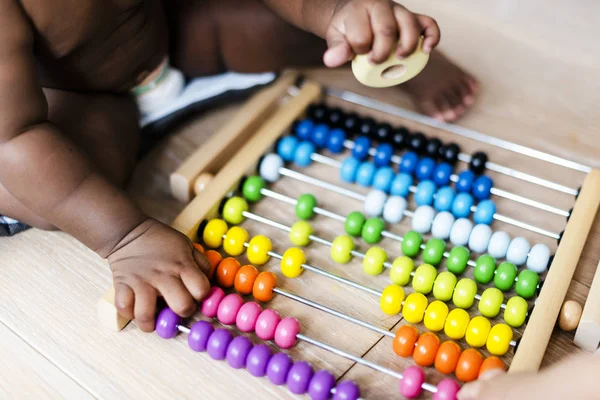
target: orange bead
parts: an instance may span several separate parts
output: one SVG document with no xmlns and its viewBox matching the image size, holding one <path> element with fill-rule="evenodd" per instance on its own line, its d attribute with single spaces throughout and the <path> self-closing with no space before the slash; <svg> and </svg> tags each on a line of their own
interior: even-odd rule
<svg viewBox="0 0 600 400">
<path fill-rule="evenodd" d="M 440 345 L 440 341 L 439 337 L 435 334 L 431 332 L 424 332 L 419 338 L 416 343 L 416 346 L 414 350 L 413 357 L 414 360 L 417 365 L 425 367 L 430 366 L 434 363 L 438 349 Z"/>
<path fill-rule="evenodd" d="M 206 252 L 205 251 L 205 250 L 202 245 L 201 245 L 198 243 L 193 243 L 194 246 L 196 250 L 197 250 L 202 253 Z"/>
<path fill-rule="evenodd" d="M 459 358 L 461 354 L 461 348 L 456 342 L 452 341 L 445 341 L 440 345 L 435 358 L 435 368 L 440 372 L 444 374 L 450 374 L 454 372 L 456 368 Z"/>
<path fill-rule="evenodd" d="M 499 357 L 495 356 L 490 356 L 484 360 L 480 367 L 478 375 L 478 378 L 482 376 L 485 372 L 492 370 L 498 369 L 505 370 L 505 366 L 504 363 Z"/>
<path fill-rule="evenodd" d="M 468 349 L 463 352 L 459 358 L 458 363 L 456 367 L 455 374 L 458 379 L 464 382 L 468 382 L 476 380 L 478 376 L 480 368 L 483 362 L 483 357 L 479 351 L 474 349 Z"/>
<path fill-rule="evenodd" d="M 397 331 L 395 337 L 393 341 L 393 349 L 396 354 L 402 357 L 410 357 L 413 353 L 415 349 L 415 344 L 419 337 L 419 332 L 414 326 L 410 325 L 402 325 Z"/>
<path fill-rule="evenodd" d="M 211 281 L 213 277 L 214 277 L 216 269 L 223 259 L 220 253 L 214 250 L 209 250 L 204 253 L 204 254 L 208 260 L 210 265 L 210 270 L 208 276 L 208 277 Z"/>
<path fill-rule="evenodd" d="M 253 287 L 256 279 L 259 274 L 258 270 L 252 265 L 245 265 L 240 268 L 235 276 L 234 283 L 235 288 L 238 293 L 245 295 L 252 293 Z"/>
<path fill-rule="evenodd" d="M 232 257 L 228 257 L 221 261 L 218 266 L 216 272 L 216 281 L 218 285 L 223 288 L 229 288 L 233 286 L 236 275 L 240 269 L 241 266 L 238 260 Z M 213 250 L 209 250 L 210 253 Z"/>
<path fill-rule="evenodd" d="M 263 271 L 257 277 L 254 283 L 252 291 L 254 298 L 258 301 L 263 302 L 267 302 L 271 300 L 273 296 L 273 290 L 277 284 L 277 279 L 275 274 L 271 272 Z"/>
</svg>

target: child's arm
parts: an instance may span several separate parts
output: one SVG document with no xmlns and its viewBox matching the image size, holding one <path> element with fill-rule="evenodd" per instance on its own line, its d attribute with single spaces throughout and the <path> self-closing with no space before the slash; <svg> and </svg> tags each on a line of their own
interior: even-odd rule
<svg viewBox="0 0 600 400">
<path fill-rule="evenodd" d="M 199 266 L 207 270 L 207 261 L 196 252 L 185 236 L 145 216 L 127 196 L 98 173 L 86 155 L 48 120 L 48 107 L 42 90 L 37 81 L 34 64 L 32 29 L 18 2 L 14 0 L 0 0 L 0 183 L 18 200 L 31 211 L 49 223 L 70 234 L 104 257 L 108 257 L 114 276 L 117 307 L 126 316 L 136 318 L 144 331 L 152 330 L 157 295 L 161 293 L 172 307 L 182 314 L 188 314 L 194 311 L 194 297 L 199 300 L 207 293 L 209 285 Z"/>
<path fill-rule="evenodd" d="M 263 0 L 270 8 L 293 24 L 326 39 L 328 44 L 328 49 L 324 56 L 324 63 L 330 67 L 338 67 L 351 59 L 357 54 L 369 53 L 372 63 L 380 63 L 386 60 L 397 45 L 397 55 L 403 57 L 410 55 L 415 50 L 420 36 L 424 35 L 423 50 L 428 53 L 440 42 L 440 32 L 437 23 L 430 17 L 413 13 L 401 5 L 388 0 Z"/>
</svg>

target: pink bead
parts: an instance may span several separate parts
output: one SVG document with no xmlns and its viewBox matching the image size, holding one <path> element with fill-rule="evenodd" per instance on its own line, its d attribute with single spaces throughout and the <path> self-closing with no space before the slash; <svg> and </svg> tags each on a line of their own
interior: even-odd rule
<svg viewBox="0 0 600 400">
<path fill-rule="evenodd" d="M 257 320 L 262 311 L 260 305 L 255 302 L 246 302 L 240 309 L 237 315 L 236 320 L 236 324 L 240 331 L 245 332 L 250 332 L 254 331 Z"/>
<path fill-rule="evenodd" d="M 256 334 L 260 339 L 265 340 L 271 340 L 274 338 L 276 329 L 280 321 L 280 317 L 278 312 L 272 309 L 266 309 L 259 314 L 255 326 L 255 330 Z"/>
<path fill-rule="evenodd" d="M 219 305 L 225 296 L 224 292 L 221 288 L 217 287 L 212 287 L 210 291 L 208 296 L 203 300 L 201 307 L 201 313 L 207 317 L 212 318 L 216 317 Z"/>
<path fill-rule="evenodd" d="M 296 342 L 296 336 L 300 331 L 300 326 L 299 321 L 291 317 L 287 317 L 282 319 L 277 326 L 275 333 L 275 341 L 278 346 L 283 349 L 288 349 L 293 347 Z"/>
<path fill-rule="evenodd" d="M 404 378 L 400 380 L 400 391 L 401 395 L 409 399 L 417 398 L 421 394 L 422 388 L 422 384 L 424 383 L 425 377 L 424 371 L 418 366 L 412 366 L 405 369 L 402 374 Z"/>
<path fill-rule="evenodd" d="M 224 297 L 218 307 L 217 313 L 217 317 L 220 322 L 227 325 L 233 325 L 236 321 L 237 315 L 244 302 L 240 295 L 233 293 L 235 294 L 230 294 Z"/>
<path fill-rule="evenodd" d="M 451 379 L 446 378 L 439 382 L 437 386 L 437 392 L 433 396 L 433 400 L 457 400 L 457 393 L 459 392 L 460 388 L 459 384 L 455 381 Z"/>
</svg>

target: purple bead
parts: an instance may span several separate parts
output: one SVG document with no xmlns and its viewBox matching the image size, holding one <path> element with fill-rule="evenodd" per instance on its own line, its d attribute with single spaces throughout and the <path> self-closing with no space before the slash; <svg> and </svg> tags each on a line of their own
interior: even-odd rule
<svg viewBox="0 0 600 400">
<path fill-rule="evenodd" d="M 219 360 L 224 360 L 226 357 L 227 349 L 233 338 L 233 336 L 229 330 L 225 329 L 216 329 L 210 336 L 208 342 L 207 348 L 207 352 L 212 359 Z"/>
<path fill-rule="evenodd" d="M 253 347 L 250 351 L 247 357 L 246 364 L 247 369 L 250 374 L 256 377 L 261 377 L 265 376 L 268 363 L 271 357 L 271 350 L 266 344 L 260 344 Z"/>
<path fill-rule="evenodd" d="M 433 396 L 433 400 L 457 400 L 457 393 L 459 392 L 460 388 L 459 384 L 452 379 L 446 378 L 439 382 L 437 386 L 437 392 Z"/>
<path fill-rule="evenodd" d="M 293 363 L 293 362 L 290 356 L 284 353 L 276 353 L 270 360 L 267 367 L 267 375 L 272 384 L 281 385 L 286 383 L 288 373 Z"/>
<path fill-rule="evenodd" d="M 214 332 L 214 328 L 212 324 L 206 321 L 199 321 L 193 324 L 188 335 L 188 344 L 191 349 L 198 352 L 206 351 L 209 338 L 212 334 Z"/>
<path fill-rule="evenodd" d="M 248 354 L 251 350 L 253 346 L 252 342 L 248 338 L 244 336 L 236 336 L 231 342 L 227 350 L 226 357 L 228 364 L 232 367 L 238 369 L 245 367 Z"/>
<path fill-rule="evenodd" d="M 313 370 L 311 366 L 307 362 L 303 361 L 296 361 L 290 369 L 287 379 L 287 384 L 288 388 L 292 393 L 297 394 L 303 394 L 307 392 L 310 380 L 313 374 Z"/>
<path fill-rule="evenodd" d="M 357 400 L 360 396 L 360 390 L 358 386 L 352 381 L 343 381 L 335 387 L 336 391 L 333 397 L 333 400 Z"/>
<path fill-rule="evenodd" d="M 325 400 L 329 399 L 331 390 L 335 385 L 336 381 L 334 376 L 328 371 L 324 370 L 320 370 L 314 374 L 310 382 L 308 392 L 309 395 L 312 400 Z"/>
<path fill-rule="evenodd" d="M 169 308 L 164 308 L 159 314 L 156 323 L 155 328 L 156 332 L 161 338 L 168 339 L 175 337 L 178 331 L 178 326 L 181 322 L 181 317 Z"/>
</svg>

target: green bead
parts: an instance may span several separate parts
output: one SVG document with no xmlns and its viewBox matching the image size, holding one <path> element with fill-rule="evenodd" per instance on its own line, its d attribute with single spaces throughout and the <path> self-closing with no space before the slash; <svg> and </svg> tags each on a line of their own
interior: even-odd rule
<svg viewBox="0 0 600 400">
<path fill-rule="evenodd" d="M 536 293 L 537 288 L 539 281 L 539 276 L 535 271 L 524 269 L 519 275 L 515 288 L 517 294 L 525 299 L 530 299 L 534 297 Z"/>
<path fill-rule="evenodd" d="M 245 199 L 235 196 L 228 199 L 223 207 L 222 212 L 223 219 L 227 222 L 231 224 L 236 225 L 240 224 L 244 219 L 243 212 L 248 211 L 248 204 Z"/>
<path fill-rule="evenodd" d="M 436 279 L 434 285 L 433 290 L 433 294 L 436 299 L 442 301 L 448 301 L 452 298 L 455 287 L 457 283 L 457 278 L 453 273 L 446 271 L 439 273 Z"/>
<path fill-rule="evenodd" d="M 487 254 L 481 256 L 477 259 L 475 268 L 474 269 L 474 277 L 477 282 L 483 284 L 487 284 L 493 280 L 496 267 L 495 259 L 491 256 Z"/>
<path fill-rule="evenodd" d="M 478 308 L 480 313 L 484 316 L 489 318 L 493 318 L 497 316 L 499 312 L 504 299 L 502 292 L 496 288 L 488 288 L 482 293 Z"/>
<path fill-rule="evenodd" d="M 307 246 L 310 242 L 309 236 L 312 236 L 313 230 L 311 226 L 308 222 L 304 221 L 298 221 L 292 226 L 289 235 L 289 239 L 294 245 L 302 247 Z"/>
<path fill-rule="evenodd" d="M 409 257 L 414 257 L 419 254 L 421 244 L 423 243 L 423 239 L 421 235 L 417 232 L 413 231 L 409 231 L 404 235 L 401 247 L 402 247 L 402 253 Z"/>
<path fill-rule="evenodd" d="M 381 235 L 383 231 L 385 226 L 383 220 L 376 217 L 367 219 L 364 224 L 361 232 L 361 236 L 366 243 L 373 244 L 378 243 L 381 239 Z"/>
<path fill-rule="evenodd" d="M 440 239 L 436 238 L 432 238 L 427 241 L 425 248 L 422 254 L 423 261 L 429 264 L 437 266 L 441 262 L 445 248 L 445 242 Z"/>
<path fill-rule="evenodd" d="M 517 328 L 523 325 L 525 321 L 527 314 L 528 308 L 528 304 L 526 300 L 518 296 L 514 296 L 508 300 L 504 314 L 504 319 L 507 324 L 513 327 Z"/>
<path fill-rule="evenodd" d="M 349 235 L 356 237 L 360 236 L 364 225 L 366 220 L 365 216 L 361 212 L 355 211 L 347 215 L 344 226 L 345 232 Z"/>
<path fill-rule="evenodd" d="M 415 271 L 412 282 L 412 286 L 415 291 L 421 293 L 425 295 L 429 294 L 432 290 L 437 275 L 437 271 L 435 267 L 429 264 L 421 264 Z"/>
<path fill-rule="evenodd" d="M 455 274 L 462 274 L 465 270 L 470 256 L 470 252 L 466 247 L 462 246 L 458 246 L 451 249 L 446 264 L 449 271 Z"/>
<path fill-rule="evenodd" d="M 457 284 L 454 291 L 453 298 L 453 302 L 455 306 L 464 309 L 469 309 L 472 305 L 474 301 L 475 297 L 477 293 L 477 285 L 474 280 L 467 278 L 462 278 Z"/>
<path fill-rule="evenodd" d="M 243 196 L 250 202 L 255 203 L 262 199 L 263 195 L 261 194 L 261 190 L 265 188 L 266 184 L 264 180 L 259 176 L 249 176 L 245 181 L 243 185 L 242 192 Z"/>
<path fill-rule="evenodd" d="M 387 255 L 385 251 L 381 247 L 375 246 L 369 249 L 365 254 L 363 261 L 363 268 L 364 272 L 370 275 L 377 275 L 381 274 L 384 268 L 384 264 L 387 259 Z"/>
<path fill-rule="evenodd" d="M 389 275 L 392 282 L 398 285 L 403 286 L 407 285 L 410 280 L 412 272 L 414 268 L 414 261 L 410 258 L 406 256 L 402 256 L 396 258 L 392 264 Z"/>
<path fill-rule="evenodd" d="M 298 197 L 296 206 L 295 210 L 297 217 L 303 220 L 307 220 L 311 218 L 314 214 L 314 208 L 317 204 L 316 198 L 311 194 L 304 194 Z"/>
<path fill-rule="evenodd" d="M 509 262 L 502 262 L 498 267 L 494 279 L 494 285 L 499 289 L 503 291 L 507 291 L 511 289 L 515 281 L 517 274 L 517 267 L 513 264 Z"/>
</svg>

